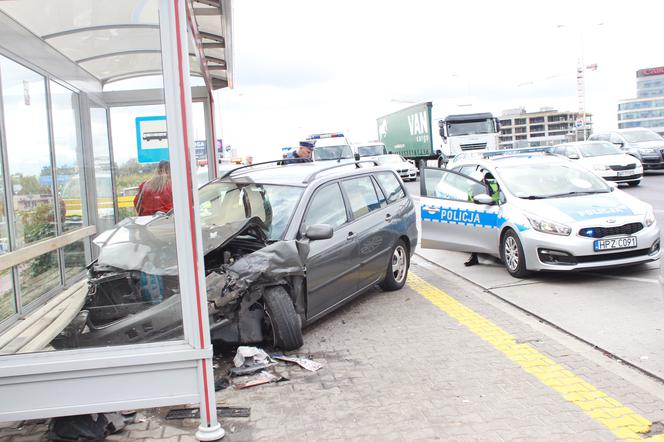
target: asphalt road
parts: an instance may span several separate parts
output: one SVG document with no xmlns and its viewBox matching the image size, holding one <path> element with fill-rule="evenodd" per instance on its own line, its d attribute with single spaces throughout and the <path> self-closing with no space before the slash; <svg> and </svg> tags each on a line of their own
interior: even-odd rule
<svg viewBox="0 0 664 442">
<path fill-rule="evenodd" d="M 519 280 L 511 277 L 501 264 L 492 259 L 481 259 L 478 266 L 464 267 L 463 262 L 467 258 L 467 254 L 419 248 L 417 253 L 422 257 L 455 273 L 484 288 L 486 292 L 498 297 L 606 352 L 664 381 L 664 322 L 664 304 L 663 289 L 658 280 L 659 262 L 633 267 L 578 273 L 542 273 L 525 280 Z M 664 227 L 664 172 L 648 172 L 640 186 L 633 188 L 621 186 L 621 190 L 653 205 L 659 226 Z M 405 184 L 415 200 L 419 198 L 419 180 Z"/>
</svg>

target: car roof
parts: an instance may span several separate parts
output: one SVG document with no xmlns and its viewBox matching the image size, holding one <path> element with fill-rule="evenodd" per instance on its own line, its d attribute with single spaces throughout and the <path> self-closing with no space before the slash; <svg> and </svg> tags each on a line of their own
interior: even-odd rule
<svg viewBox="0 0 664 442">
<path fill-rule="evenodd" d="M 605 144 L 607 143 L 612 144 L 607 141 L 595 140 L 589 140 L 585 141 L 569 142 L 557 145 L 554 147 L 565 146 L 576 146 L 594 144 Z"/>
<path fill-rule="evenodd" d="M 471 158 L 465 159 L 454 165 L 454 167 L 461 167 L 465 165 L 472 165 L 477 164 L 486 167 L 494 167 L 515 166 L 533 164 L 565 164 L 571 162 L 562 156 L 541 152 L 525 152 L 514 154 L 497 156 L 489 158 Z"/>
<path fill-rule="evenodd" d="M 266 184 L 286 185 L 304 187 L 315 181 L 335 179 L 341 177 L 357 175 L 380 170 L 392 172 L 390 168 L 379 166 L 374 166 L 369 162 L 359 161 L 360 167 L 357 167 L 358 162 L 337 163 L 332 160 L 321 162 L 308 162 L 279 165 L 257 165 L 253 167 L 247 167 L 240 169 L 228 176 L 214 181 L 250 182 Z"/>
</svg>

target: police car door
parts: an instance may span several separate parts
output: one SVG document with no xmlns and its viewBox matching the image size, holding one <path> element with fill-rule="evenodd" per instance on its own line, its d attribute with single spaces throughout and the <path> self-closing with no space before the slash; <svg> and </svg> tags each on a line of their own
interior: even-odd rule
<svg viewBox="0 0 664 442">
<path fill-rule="evenodd" d="M 489 190 L 486 185 L 459 173 L 444 169 L 426 168 L 422 171 L 420 207 L 422 234 L 422 247 L 457 251 L 495 253 L 498 235 L 497 230 L 499 206 L 489 203 Z M 482 194 L 486 196 L 484 203 L 477 202 L 476 196 Z"/>
</svg>

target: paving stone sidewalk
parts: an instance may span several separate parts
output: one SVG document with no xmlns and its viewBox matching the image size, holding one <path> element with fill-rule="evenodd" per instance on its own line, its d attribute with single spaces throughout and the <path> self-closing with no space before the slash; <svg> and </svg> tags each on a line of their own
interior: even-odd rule
<svg viewBox="0 0 664 442">
<path fill-rule="evenodd" d="M 620 440 L 607 426 L 520 367 L 491 345 L 439 309 L 408 285 L 402 291 L 387 293 L 375 289 L 305 330 L 305 345 L 297 354 L 309 357 L 325 365 L 319 372 L 309 372 L 293 365 L 279 364 L 275 371 L 290 380 L 241 390 L 227 388 L 216 393 L 219 406 L 250 407 L 250 418 L 221 418 L 227 441 L 272 440 L 376 440 L 517 441 L 607 441 Z M 435 269 L 415 257 L 411 271 L 453 297 L 464 305 L 582 379 L 652 422 L 664 421 L 664 400 L 536 330 L 517 315 L 510 314 L 487 300 L 488 294 L 441 269 Z M 198 424 L 198 420 L 164 420 L 167 409 L 139 410 L 136 422 L 107 440 L 146 441 L 150 440 L 191 441 Z M 20 423 L 0 424 L 0 441 L 45 440 L 46 421 L 29 421 Z M 232 354 L 220 359 L 217 376 L 225 375 Z"/>
</svg>

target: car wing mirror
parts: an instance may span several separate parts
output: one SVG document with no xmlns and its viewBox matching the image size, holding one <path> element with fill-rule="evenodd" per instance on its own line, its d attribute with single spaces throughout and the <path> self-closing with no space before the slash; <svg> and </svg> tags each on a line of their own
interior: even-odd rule
<svg viewBox="0 0 664 442">
<path fill-rule="evenodd" d="M 492 197 L 487 194 L 478 194 L 473 197 L 473 201 L 478 204 L 490 205 L 494 202 L 492 198 Z"/>
<path fill-rule="evenodd" d="M 305 235 L 308 239 L 312 241 L 316 240 L 320 240 L 332 238 L 333 234 L 333 229 L 331 225 L 327 224 L 314 224 L 307 227 L 305 231 Z"/>
</svg>

